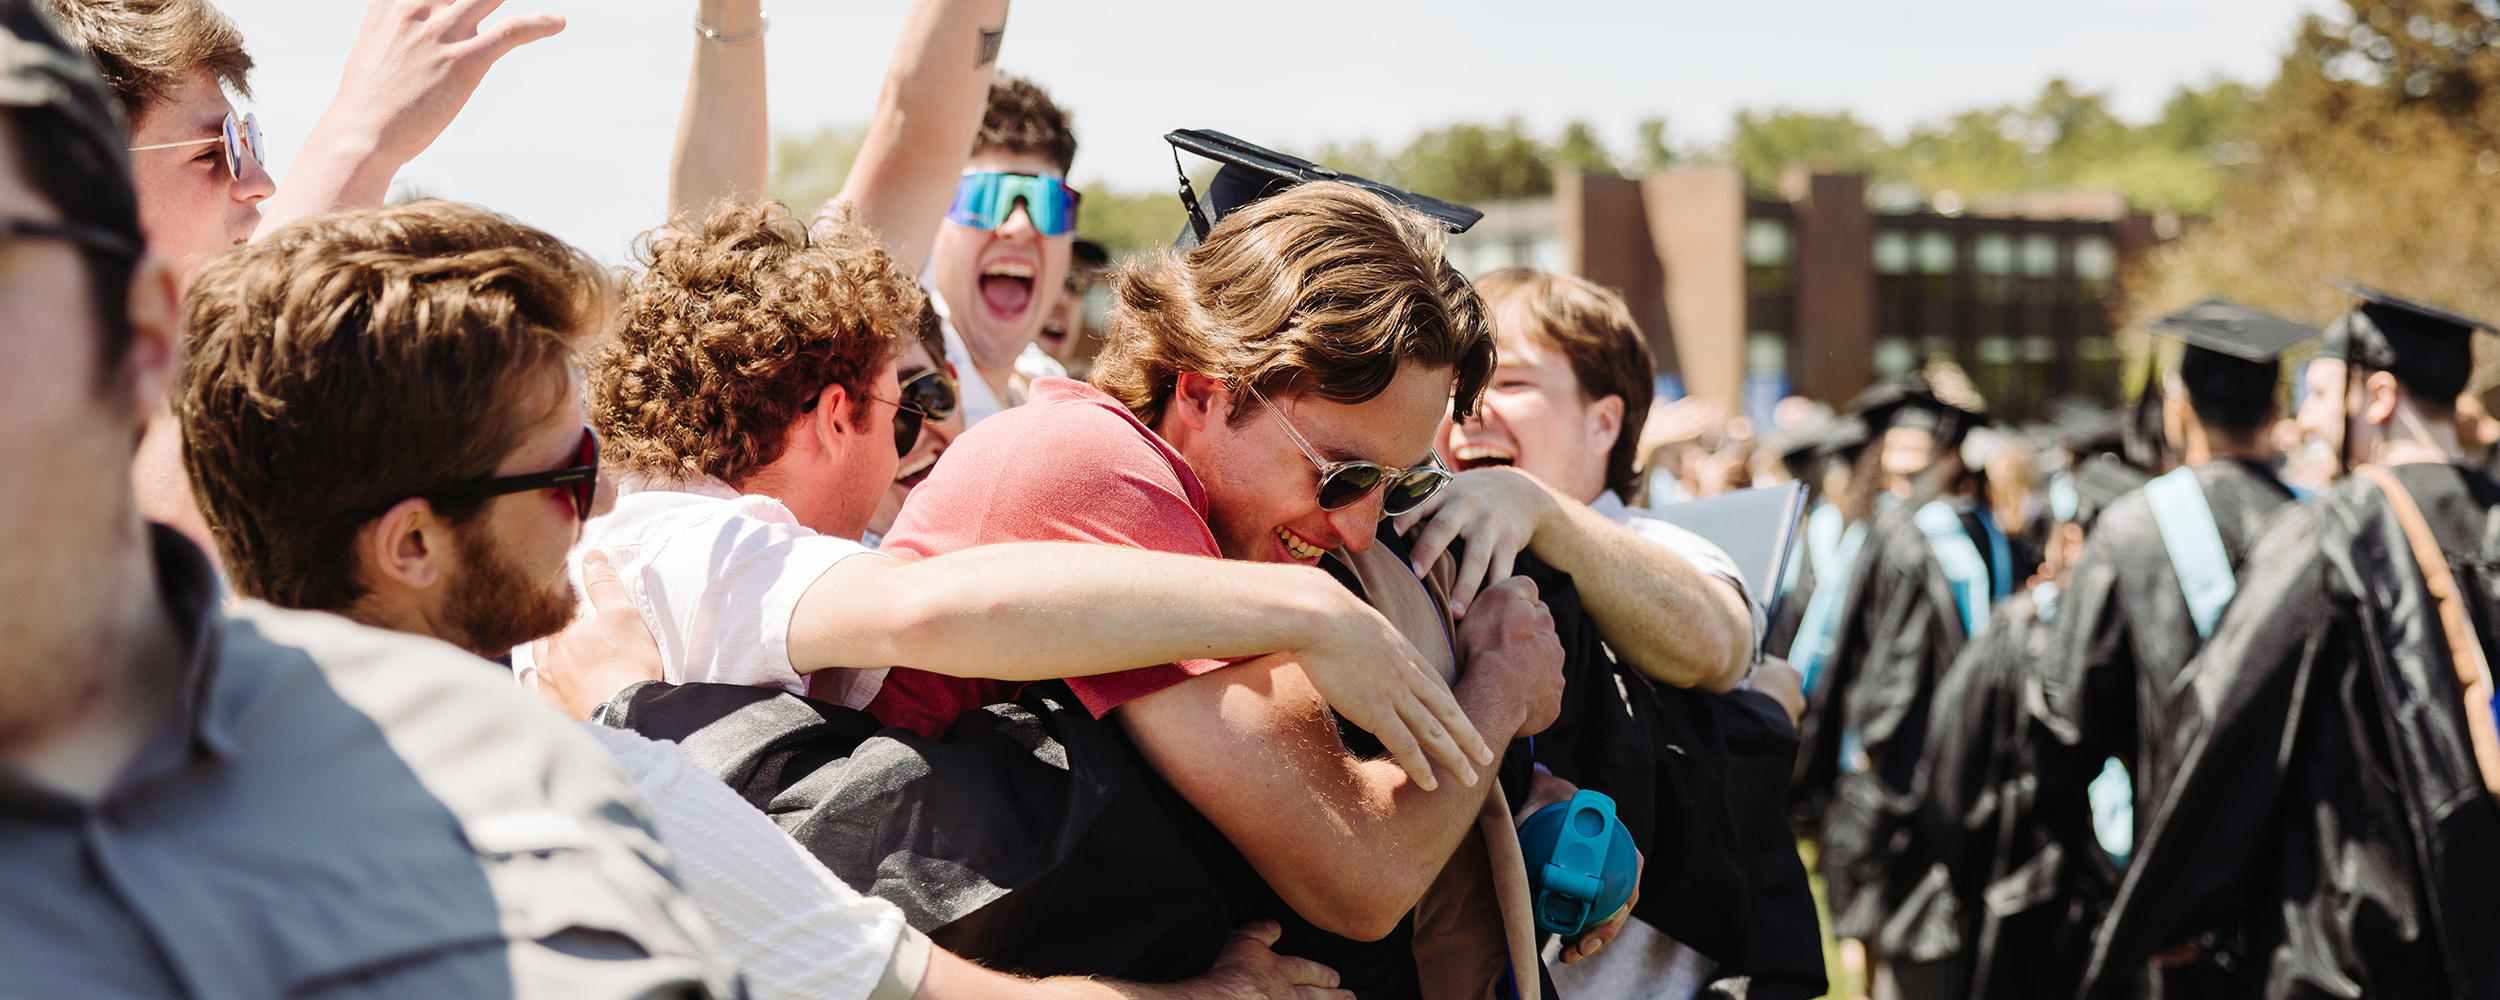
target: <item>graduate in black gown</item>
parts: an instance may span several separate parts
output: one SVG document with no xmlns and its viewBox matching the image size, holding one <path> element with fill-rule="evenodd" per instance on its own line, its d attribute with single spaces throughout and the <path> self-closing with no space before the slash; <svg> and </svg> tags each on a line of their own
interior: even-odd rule
<svg viewBox="0 0 2500 1000">
<path fill-rule="evenodd" d="M 2066 752 L 2069 742 L 2049 719 L 2042 693 L 2045 662 L 2053 658 L 2073 567 L 2100 512 L 2145 482 L 2143 473 L 2106 454 L 2072 469 L 2073 503 L 2057 505 L 2045 537 L 2043 566 L 2024 591 L 1994 605 L 1988 628 L 1965 649 L 1938 686 L 1916 802 L 1911 851 L 1935 859 L 1926 879 L 1949 886 L 1953 898 L 1956 974 L 1971 998 L 2063 997 L 2071 992 L 2089 954 L 2090 934 L 2116 889 L 2117 869 L 2096 839 L 2089 805 L 2081 795 L 2044 794 L 2065 783 L 2080 787 Z"/>
<path fill-rule="evenodd" d="M 2280 507 L 2253 544 L 2231 605 L 2180 680 L 2183 697 L 2169 739 L 2176 770 L 2151 812 L 2080 989 L 2083 996 L 2120 994 L 2149 959 L 2175 964 L 2217 951 L 2228 980 L 2207 984 L 2200 996 L 2285 998 L 2337 996 L 2466 998 L 2500 996 L 2500 760 L 2486 653 L 2498 634 L 2493 598 L 2500 581 L 2500 487 L 2457 464 L 2453 405 L 2471 369 L 2469 334 L 2484 324 L 2354 286 L 2365 301 L 2334 324 L 2305 377 L 2313 396 L 2300 410 L 2301 427 L 2336 451 L 2348 472 L 2320 497 Z"/>
<path fill-rule="evenodd" d="M 1846 415 L 1800 435 L 1782 451 L 1782 461 L 1792 477 L 1809 487 L 1811 500 L 1802 536 L 1794 548 L 1776 612 L 1768 623 L 1763 647 L 1766 654 L 1789 661 L 1800 673 L 1805 688 L 1811 689 L 1826 657 L 1815 652 L 1819 643 L 1828 641 L 1828 626 L 1805 632 L 1807 610 L 1825 582 L 1832 582 L 1833 592 L 1824 598 L 1836 604 L 1848 583 L 1856 548 L 1848 542 L 1850 521 L 1842 508 L 1854 466 L 1868 443 L 1868 431 L 1862 419 Z M 1796 648 L 1801 635 L 1809 636 L 1805 650 Z"/>
<path fill-rule="evenodd" d="M 1837 936 L 1865 942 L 1912 995 L 1952 995 L 1950 985 L 1927 983 L 1925 976 L 1946 971 L 1952 900 L 1940 886 L 1919 892 L 1933 859 L 1902 849 L 1936 684 L 1971 636 L 1983 630 L 1991 603 L 2012 592 L 2002 548 L 1973 525 L 1985 523 L 1968 494 L 1959 450 L 1966 433 L 1984 419 L 1975 407 L 1948 403 L 1919 376 L 1872 388 L 1853 406 L 1871 429 L 1882 428 L 1868 467 L 1900 491 L 1874 515 L 1838 616 L 1833 658 L 1810 694 L 1813 733 L 1793 796 L 1829 798 L 1820 818 L 1821 855 Z"/>
<path fill-rule="evenodd" d="M 2163 435 L 2182 466 L 2109 508 L 2082 555 L 2064 599 L 2059 641 L 2044 662 L 2043 681 L 2050 726 L 2065 737 L 2071 759 L 2058 761 L 2064 778 L 2045 794 L 2083 796 L 2087 782 L 2100 810 L 2119 824 L 2109 841 L 2121 855 L 2142 833 L 2151 811 L 2135 811 L 2132 804 L 2158 802 L 2175 767 L 2166 742 L 2179 723 L 2180 677 L 2236 589 L 2236 578 L 2266 517 L 2294 497 L 2272 472 L 2276 454 L 2269 432 L 2279 416 L 2280 354 L 2318 333 L 2309 327 L 2220 300 L 2208 300 L 2152 324 L 2156 333 L 2186 343 L 2161 395 Z M 2166 970 L 2166 992 L 2197 995 L 2215 970 L 2210 959 Z"/>
</svg>

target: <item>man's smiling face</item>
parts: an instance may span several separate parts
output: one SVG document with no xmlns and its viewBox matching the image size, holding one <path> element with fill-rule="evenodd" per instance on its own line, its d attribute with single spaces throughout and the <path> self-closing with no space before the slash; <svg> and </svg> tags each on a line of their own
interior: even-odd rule
<svg viewBox="0 0 2500 1000">
<path fill-rule="evenodd" d="M 1359 404 L 1336 403 L 1308 393 L 1270 395 L 1273 413 L 1247 392 L 1232 395 L 1232 406 L 1247 409 L 1250 418 L 1236 426 L 1219 418 L 1202 440 L 1195 440 L 1183 453 L 1207 490 L 1213 527 L 1221 552 L 1230 559 L 1314 565 L 1322 553 L 1341 547 L 1359 552 L 1371 546 L 1384 501 L 1381 489 L 1338 511 L 1321 510 L 1317 499 L 1318 471 L 1280 424 L 1279 413 L 1318 453 L 1321 461 L 1360 460 L 1401 468 L 1427 464 L 1440 419 L 1450 403 L 1452 371 L 1407 364 L 1379 396 Z"/>
</svg>

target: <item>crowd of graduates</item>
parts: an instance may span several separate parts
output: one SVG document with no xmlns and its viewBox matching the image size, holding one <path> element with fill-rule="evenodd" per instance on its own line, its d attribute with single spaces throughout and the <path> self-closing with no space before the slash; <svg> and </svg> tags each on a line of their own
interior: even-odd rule
<svg viewBox="0 0 2500 1000">
<path fill-rule="evenodd" d="M 2500 612 L 2493 600 L 2500 512 L 2469 379 L 2472 336 L 2488 324 L 2382 291 L 2341 281 L 2353 307 L 2321 331 L 2225 301 L 2208 300 L 2152 324 L 2168 348 L 2139 404 L 2122 414 L 2071 408 L 2030 429 L 1995 427 L 1949 368 L 1881 385 L 1787 446 L 1796 473 L 1821 489 L 1773 646 L 1801 670 L 1811 699 L 1791 802 L 1800 830 L 1818 839 L 1833 928 L 1877 997 L 2473 997 L 2500 987 L 2500 914 L 2491 903 L 2500 848 L 2500 748 L 2488 658 Z M 2032 503 L 2006 491 L 1996 454 L 2037 450 L 2052 469 Z M 2285 355 L 2306 355 L 2287 386 Z"/>
<path fill-rule="evenodd" d="M 2467 392 L 2477 320 L 2348 281 L 2352 307 L 2324 331 L 2214 299 L 2153 324 L 2169 343 L 2131 411 L 2063 404 L 2041 425 L 2000 424 L 1949 362 L 1874 386 L 1839 413 L 1798 399 L 1761 436 L 1689 399 L 1657 405 L 1648 342 L 1619 293 L 1551 271 L 1458 272 L 1443 247 L 1482 214 L 1202 129 L 1164 137 L 1219 169 L 1176 185 L 1189 222 L 1173 245 L 1111 268 L 1100 340 L 1076 353 L 1080 277 L 1074 127 L 1041 86 L 997 73 L 1005 0 L 912 2 L 859 163 L 825 206 L 766 200 L 765 15 L 757 0 L 700 0 L 667 213 L 616 270 L 507 215 L 437 200 L 382 205 L 390 176 L 442 132 L 495 60 L 564 26 L 483 0 L 372 0 L 345 81 L 282 189 L 264 170 L 240 33 L 205 0 L 0 0 L 0 463 L 0 827 L 0 994 L 33 996 L 1795 998 L 1825 994 L 1824 932 L 1798 838 L 1812 840 L 1841 950 L 1875 997 L 2495 997 L 2500 983 L 2500 710 L 2486 653 L 2500 629 L 2500 487 L 2488 475 L 2494 425 Z"/>
</svg>

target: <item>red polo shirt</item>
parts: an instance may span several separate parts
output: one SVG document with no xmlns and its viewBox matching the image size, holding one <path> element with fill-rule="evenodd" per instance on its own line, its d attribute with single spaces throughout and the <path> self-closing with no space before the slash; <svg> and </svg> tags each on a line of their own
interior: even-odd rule
<svg viewBox="0 0 2500 1000">
<path fill-rule="evenodd" d="M 1083 383 L 1056 377 L 1035 380 L 1028 404 L 999 412 L 959 437 L 907 502 L 880 551 L 908 561 L 984 544 L 1020 541 L 1078 541 L 1219 558 L 1203 486 L 1180 455 L 1111 397 Z M 1017 683 L 957 678 L 897 667 L 866 709 L 882 721 L 937 738 L 964 711 L 1014 698 Z M 1098 717 L 1126 702 L 1227 664 L 1227 660 L 1192 660 L 1067 681 L 1082 703 Z"/>
</svg>

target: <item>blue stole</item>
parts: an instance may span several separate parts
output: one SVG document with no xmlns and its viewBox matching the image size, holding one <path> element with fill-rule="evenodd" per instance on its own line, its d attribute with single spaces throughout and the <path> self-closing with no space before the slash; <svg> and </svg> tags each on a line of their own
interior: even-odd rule
<svg viewBox="0 0 2500 1000">
<path fill-rule="evenodd" d="M 1812 692 L 1834 653 L 1841 606 L 1853 574 L 1866 532 L 1866 524 L 1845 524 L 1843 514 L 1829 503 L 1818 505 L 1808 518 L 1806 542 L 1817 573 L 1816 587 L 1801 618 L 1799 630 L 1792 642 L 1789 660 L 1800 673 L 1804 690 Z"/>
<path fill-rule="evenodd" d="M 2160 535 L 2186 599 L 2192 622 L 2201 640 L 2210 637 L 2220 615 L 2236 593 L 2236 580 L 2207 500 L 2191 468 L 2182 467 L 2148 482 L 2144 488 Z"/>
<path fill-rule="evenodd" d="M 1913 517 L 1914 522 L 1925 535 L 1932 553 L 1946 578 L 1966 628 L 1966 637 L 1975 638 L 1985 632 L 1991 600 L 1995 593 L 1990 568 L 1969 536 L 1957 511 L 1944 500 L 1935 500 L 1920 508 Z"/>
</svg>

